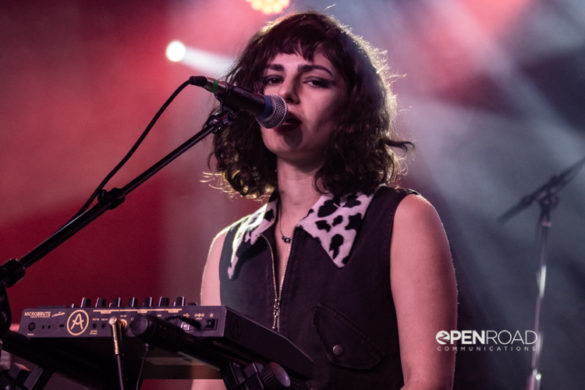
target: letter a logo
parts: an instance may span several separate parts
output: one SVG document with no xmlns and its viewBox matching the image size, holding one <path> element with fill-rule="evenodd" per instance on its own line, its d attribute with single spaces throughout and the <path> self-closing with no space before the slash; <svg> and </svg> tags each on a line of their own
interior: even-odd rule
<svg viewBox="0 0 585 390">
<path fill-rule="evenodd" d="M 78 336 L 85 332 L 88 327 L 89 323 L 89 317 L 87 313 L 83 310 L 76 310 L 69 315 L 67 322 L 67 329 L 68 333 L 74 336 Z"/>
</svg>

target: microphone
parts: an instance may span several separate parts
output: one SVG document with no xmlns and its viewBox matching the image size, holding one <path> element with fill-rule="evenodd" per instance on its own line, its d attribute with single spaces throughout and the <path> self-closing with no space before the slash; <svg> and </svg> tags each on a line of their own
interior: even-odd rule
<svg viewBox="0 0 585 390">
<path fill-rule="evenodd" d="M 257 94 L 243 88 L 231 85 L 222 81 L 204 76 L 191 76 L 189 80 L 190 84 L 202 87 L 215 94 L 218 99 L 225 105 L 233 109 L 242 109 L 254 114 L 258 123 L 265 128 L 274 128 L 280 126 L 286 117 L 287 111 L 287 105 L 282 97 L 275 95 L 265 95 Z"/>
</svg>

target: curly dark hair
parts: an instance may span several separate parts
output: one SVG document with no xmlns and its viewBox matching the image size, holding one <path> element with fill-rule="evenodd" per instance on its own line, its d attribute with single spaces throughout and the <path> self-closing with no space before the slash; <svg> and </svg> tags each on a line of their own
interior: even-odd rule
<svg viewBox="0 0 585 390">
<path fill-rule="evenodd" d="M 353 192 L 371 193 L 381 184 L 393 185 L 402 171 L 399 158 L 391 148 L 408 150 L 412 143 L 398 139 L 395 132 L 394 118 L 396 111 L 396 100 L 389 87 L 390 80 L 381 53 L 331 17 L 316 12 L 310 11 L 290 15 L 272 22 L 253 36 L 225 79 L 229 83 L 258 92 L 263 92 L 263 76 L 267 63 L 279 53 L 291 54 L 296 53 L 311 61 L 316 51 L 320 51 L 341 74 L 347 86 L 348 99 L 333 135 L 325 150 L 324 163 L 315 176 L 315 187 L 320 191 L 340 195 Z M 223 178 L 233 190 L 248 198 L 261 198 L 277 189 L 276 157 L 264 146 L 258 124 L 252 115 L 241 111 L 230 126 L 214 138 L 214 149 L 209 158 L 210 167 L 213 156 L 216 160 L 215 175 Z"/>
</svg>

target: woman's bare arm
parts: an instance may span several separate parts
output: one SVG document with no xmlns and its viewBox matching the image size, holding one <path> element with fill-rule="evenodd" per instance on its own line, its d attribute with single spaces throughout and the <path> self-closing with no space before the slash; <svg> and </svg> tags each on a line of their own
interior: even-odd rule
<svg viewBox="0 0 585 390">
<path fill-rule="evenodd" d="M 220 257 L 227 230 L 225 229 L 216 235 L 210 247 L 203 274 L 201 292 L 201 305 L 206 306 L 212 306 L 221 305 L 220 292 L 219 265 Z M 226 390 L 222 380 L 206 380 L 200 379 L 193 382 L 191 390 Z"/>
<path fill-rule="evenodd" d="M 399 204 L 395 217 L 391 249 L 391 286 L 397 314 L 401 358 L 405 384 L 402 390 L 448 390 L 452 388 L 455 359 L 454 352 L 438 351 L 435 337 L 438 331 L 456 329 L 457 297 L 455 276 L 448 242 L 440 218 L 431 204 L 419 195 L 409 195 Z"/>
</svg>

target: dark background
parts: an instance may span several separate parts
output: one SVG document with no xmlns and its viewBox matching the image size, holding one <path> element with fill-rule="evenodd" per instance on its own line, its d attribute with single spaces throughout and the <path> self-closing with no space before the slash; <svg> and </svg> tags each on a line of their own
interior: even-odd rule
<svg viewBox="0 0 585 390">
<path fill-rule="evenodd" d="M 325 1 L 293 1 L 287 11 L 311 7 L 334 15 L 387 54 L 391 69 L 402 76 L 393 85 L 399 96 L 401 134 L 417 143 L 416 151 L 408 157 L 409 171 L 403 184 L 417 189 L 437 206 L 451 240 L 460 291 L 460 329 L 533 330 L 538 260 L 535 233 L 540 209 L 536 203 L 503 225 L 496 218 L 526 195 L 585 156 L 585 5 L 579 0 L 513 0 L 488 2 L 479 0 L 338 1 L 331 7 Z M 165 99 L 191 74 L 222 74 L 221 66 L 193 68 L 168 61 L 164 55 L 167 43 L 178 38 L 191 47 L 230 58 L 239 52 L 249 36 L 271 18 L 251 9 L 245 0 L 191 1 L 31 1 L 1 3 L 0 16 L 0 261 L 26 254 L 74 214 L 103 177 L 127 151 Z M 202 268 L 210 240 L 221 228 L 259 206 L 255 202 L 231 199 L 202 182 L 211 140 L 205 140 L 128 197 L 126 203 L 98 220 L 29 269 L 25 278 L 8 291 L 16 323 L 23 308 L 78 303 L 82 297 L 107 297 L 183 296 L 198 302 Z M 585 169 L 560 192 L 560 203 L 553 212 L 542 323 L 543 330 L 542 389 L 585 389 Z M 123 185 L 199 129 L 215 99 L 205 92 L 195 88 L 185 90 L 167 112 L 137 154 L 109 186 Z M 456 376 L 456 389 L 523 389 L 529 370 L 529 352 L 488 352 L 459 352 Z M 181 382 L 148 384 L 154 388 L 185 388 L 189 385 Z"/>
</svg>

